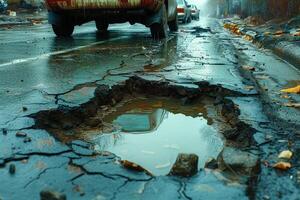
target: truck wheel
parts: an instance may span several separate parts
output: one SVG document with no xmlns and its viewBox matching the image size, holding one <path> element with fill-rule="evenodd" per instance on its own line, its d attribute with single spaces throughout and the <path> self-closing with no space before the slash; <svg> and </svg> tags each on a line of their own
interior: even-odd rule
<svg viewBox="0 0 300 200">
<path fill-rule="evenodd" d="M 55 34 L 59 37 L 70 37 L 72 34 L 74 30 L 74 25 L 66 24 L 58 25 L 52 24 L 52 28 Z"/>
<path fill-rule="evenodd" d="M 99 32 L 107 32 L 109 24 L 101 21 L 96 21 L 96 27 Z"/>
<path fill-rule="evenodd" d="M 178 14 L 176 11 L 175 18 L 175 19 L 169 22 L 169 29 L 172 31 L 178 31 Z"/>
<path fill-rule="evenodd" d="M 162 9 L 162 13 L 161 22 L 159 23 L 155 23 L 150 26 L 151 34 L 153 39 L 162 39 L 167 37 L 168 33 L 168 29 L 167 16 L 167 12 L 164 4 L 161 9 Z"/>
</svg>

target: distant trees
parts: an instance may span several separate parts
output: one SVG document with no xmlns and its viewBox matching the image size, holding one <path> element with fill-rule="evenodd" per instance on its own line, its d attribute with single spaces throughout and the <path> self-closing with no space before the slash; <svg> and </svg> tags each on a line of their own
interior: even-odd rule
<svg viewBox="0 0 300 200">
<path fill-rule="evenodd" d="M 266 19 L 278 17 L 288 17 L 298 15 L 300 14 L 300 0 L 210 0 L 209 3 L 211 7 L 215 9 L 216 15 L 220 16 L 224 16 L 237 14 L 243 17 L 252 16 L 260 16 Z"/>
</svg>

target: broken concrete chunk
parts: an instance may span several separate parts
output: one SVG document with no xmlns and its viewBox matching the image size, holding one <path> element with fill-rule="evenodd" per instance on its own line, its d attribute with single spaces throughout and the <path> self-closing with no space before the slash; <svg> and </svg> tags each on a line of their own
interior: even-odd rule
<svg viewBox="0 0 300 200">
<path fill-rule="evenodd" d="M 27 133 L 21 132 L 17 132 L 16 135 L 16 137 L 26 137 L 27 135 Z"/>
<path fill-rule="evenodd" d="M 192 176 L 196 174 L 198 170 L 198 156 L 194 154 L 186 154 L 182 153 L 180 154 L 179 154 L 174 165 L 173 166 L 170 172 L 170 175 L 188 177 Z"/>
<path fill-rule="evenodd" d="M 63 194 L 50 190 L 44 190 L 40 192 L 40 200 L 65 200 L 67 199 L 65 194 Z"/>
<path fill-rule="evenodd" d="M 255 155 L 245 151 L 242 151 L 238 149 L 230 147 L 225 147 L 221 155 L 222 160 L 224 165 L 228 168 L 228 166 L 232 170 L 245 172 L 246 174 L 250 174 L 253 172 L 254 172 L 259 169 L 259 160 L 258 156 Z"/>
</svg>

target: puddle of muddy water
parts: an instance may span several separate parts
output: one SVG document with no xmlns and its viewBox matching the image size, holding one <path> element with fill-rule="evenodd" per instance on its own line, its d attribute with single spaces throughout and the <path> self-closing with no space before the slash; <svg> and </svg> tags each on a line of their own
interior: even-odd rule
<svg viewBox="0 0 300 200">
<path fill-rule="evenodd" d="M 217 130 L 213 127 L 209 125 L 208 120 L 205 113 L 206 111 L 203 105 L 182 106 L 177 102 L 170 103 L 163 100 L 136 100 L 125 104 L 116 110 L 113 114 L 109 115 L 105 118 L 106 122 L 114 125 L 119 130 L 112 133 L 107 133 L 94 136 L 93 140 L 96 151 L 108 151 L 118 156 L 123 160 L 127 160 L 135 163 L 143 167 L 154 175 L 167 175 L 175 162 L 179 153 L 196 153 L 199 157 L 199 169 L 204 167 L 205 163 L 212 158 L 217 158 L 223 147 L 223 142 Z"/>
</svg>

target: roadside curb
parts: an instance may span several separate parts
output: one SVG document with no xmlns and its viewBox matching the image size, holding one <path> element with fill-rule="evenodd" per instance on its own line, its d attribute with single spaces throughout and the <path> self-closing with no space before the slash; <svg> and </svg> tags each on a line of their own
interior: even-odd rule
<svg viewBox="0 0 300 200">
<path fill-rule="evenodd" d="M 294 65 L 296 68 L 300 69 L 300 43 L 298 40 L 298 45 L 294 43 L 290 42 L 283 41 L 278 43 L 271 49 L 280 57 L 281 57 L 286 60 L 288 59 L 290 63 Z"/>
<path fill-rule="evenodd" d="M 241 28 L 236 22 L 228 20 L 225 24 L 225 22 L 223 22 L 223 24 L 224 28 L 230 31 L 234 34 L 239 35 L 245 39 L 257 45 L 266 49 L 269 49 L 275 54 L 281 58 L 285 60 L 297 68 L 300 69 L 300 40 L 293 41 L 285 40 L 281 40 L 281 41 L 273 37 L 270 37 L 261 32 L 257 31 L 259 30 L 254 30 L 254 28 L 245 27 L 244 23 L 243 22 Z M 228 26 L 228 22 L 232 25 Z M 226 25 L 227 22 L 227 27 Z"/>
</svg>

